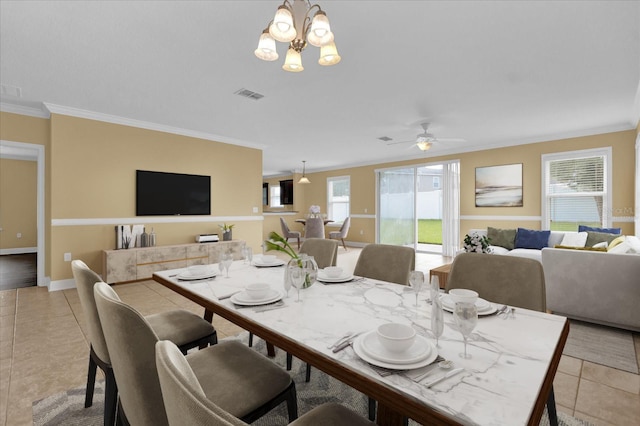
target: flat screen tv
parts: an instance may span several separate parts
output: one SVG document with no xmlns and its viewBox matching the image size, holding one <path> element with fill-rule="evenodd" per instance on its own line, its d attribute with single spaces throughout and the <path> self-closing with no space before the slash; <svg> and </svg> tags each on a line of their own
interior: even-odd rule
<svg viewBox="0 0 640 426">
<path fill-rule="evenodd" d="M 207 176 L 136 170 L 136 216 L 168 215 L 211 215 L 211 177 Z"/>
</svg>

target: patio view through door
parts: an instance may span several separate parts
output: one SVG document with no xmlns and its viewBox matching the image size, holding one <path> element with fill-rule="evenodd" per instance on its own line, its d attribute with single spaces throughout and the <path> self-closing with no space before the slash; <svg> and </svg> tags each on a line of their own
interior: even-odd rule
<svg viewBox="0 0 640 426">
<path fill-rule="evenodd" d="M 459 161 L 438 163 L 377 170 L 377 225 L 378 242 L 384 244 L 401 245 L 413 247 L 417 252 L 434 253 L 453 256 L 459 247 Z"/>
</svg>

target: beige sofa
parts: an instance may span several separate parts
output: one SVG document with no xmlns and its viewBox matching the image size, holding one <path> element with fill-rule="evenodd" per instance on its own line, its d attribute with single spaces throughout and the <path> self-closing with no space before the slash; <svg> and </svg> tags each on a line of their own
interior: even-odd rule
<svg viewBox="0 0 640 426">
<path fill-rule="evenodd" d="M 640 254 L 620 254 L 590 251 L 544 248 L 541 252 L 546 287 L 547 309 L 558 314 L 577 319 L 636 331 L 640 331 Z"/>
</svg>

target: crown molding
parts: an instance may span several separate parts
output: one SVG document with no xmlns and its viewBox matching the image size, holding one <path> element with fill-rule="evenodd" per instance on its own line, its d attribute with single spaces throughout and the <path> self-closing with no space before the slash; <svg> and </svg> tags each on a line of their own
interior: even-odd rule
<svg viewBox="0 0 640 426">
<path fill-rule="evenodd" d="M 39 118 L 43 118 L 47 119 L 50 118 L 50 113 L 44 107 L 44 103 L 42 108 L 38 108 L 0 101 L 0 111 L 5 112 L 21 115 L 24 115 Z"/>
<path fill-rule="evenodd" d="M 45 102 L 43 106 L 52 114 L 57 114 L 121 125 L 190 137 L 234 145 L 246 147 L 255 149 L 264 150 L 265 145 L 253 143 L 223 136 L 192 130 L 170 126 L 102 113 L 76 108 L 59 105 Z"/>
</svg>

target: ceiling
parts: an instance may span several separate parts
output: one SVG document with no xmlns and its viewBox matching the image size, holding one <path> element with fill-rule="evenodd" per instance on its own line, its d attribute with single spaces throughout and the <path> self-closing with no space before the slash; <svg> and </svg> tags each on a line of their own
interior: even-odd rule
<svg viewBox="0 0 640 426">
<path fill-rule="evenodd" d="M 640 114 L 640 1 L 319 1 L 330 20 L 342 62 L 330 68 L 317 65 L 319 49 L 310 45 L 302 54 L 305 71 L 293 74 L 281 70 L 287 46 L 278 42 L 279 60 L 265 63 L 253 55 L 260 34 L 272 17 L 280 1 L 43 1 L 0 1 L 0 81 L 3 85 L 2 110 L 49 104 L 158 125 L 215 140 L 262 148 L 264 176 L 288 174 L 300 170 L 305 159 L 309 171 L 432 156 L 636 128 Z M 430 132 L 441 138 L 463 138 L 465 142 L 440 142 L 424 153 L 410 143 L 389 145 L 377 138 L 387 136 L 398 142 L 414 140 L 423 121 L 431 122 Z M 265 95 L 258 101 L 233 94 L 243 88 Z"/>
</svg>

